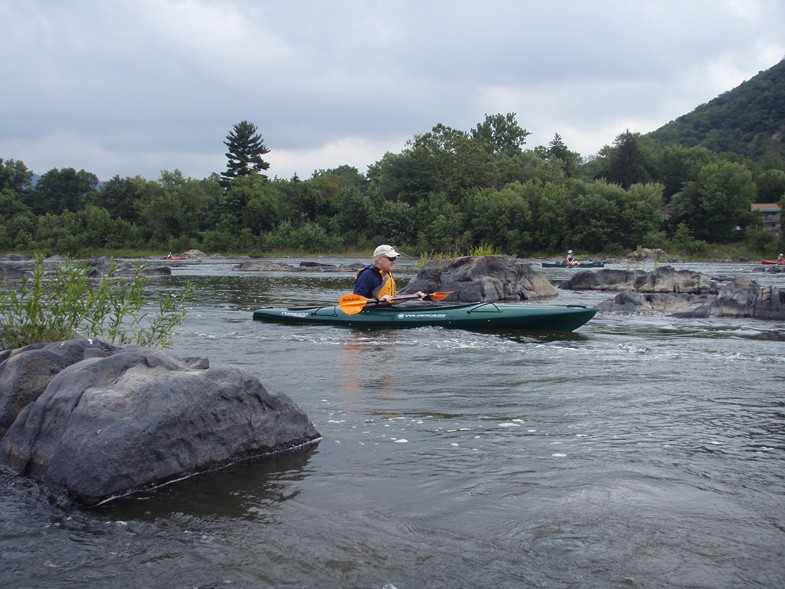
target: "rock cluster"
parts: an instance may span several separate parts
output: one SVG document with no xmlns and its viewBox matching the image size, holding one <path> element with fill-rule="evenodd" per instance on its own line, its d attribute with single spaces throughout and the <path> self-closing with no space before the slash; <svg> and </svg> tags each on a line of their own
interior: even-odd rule
<svg viewBox="0 0 785 589">
<path fill-rule="evenodd" d="M 617 295 L 597 306 L 599 312 L 632 313 L 647 313 L 658 312 L 677 317 L 690 317 L 694 318 L 719 317 L 753 318 L 767 320 L 785 320 L 785 290 L 770 286 L 761 286 L 756 281 L 738 277 L 726 284 L 719 284 L 705 275 L 687 270 L 675 270 L 667 265 L 652 272 L 605 269 L 594 272 L 582 271 L 561 283 L 558 288 L 576 290 L 621 291 Z"/>
</svg>

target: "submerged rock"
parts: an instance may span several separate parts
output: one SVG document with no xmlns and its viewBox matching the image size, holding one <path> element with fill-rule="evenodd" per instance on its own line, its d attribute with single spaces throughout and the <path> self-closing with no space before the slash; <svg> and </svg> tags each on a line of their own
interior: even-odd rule
<svg viewBox="0 0 785 589">
<path fill-rule="evenodd" d="M 286 395 L 268 392 L 259 380 L 240 368 L 225 366 L 210 367 L 204 359 L 182 360 L 158 350 L 136 347 L 111 349 L 102 344 L 81 340 L 16 350 L 0 359 L 0 378 L 14 386 L 2 390 L 3 397 L 29 399 L 45 383 L 47 368 L 52 373 L 41 394 L 22 408 L 0 441 L 0 463 L 20 474 L 31 477 L 55 492 L 88 506 L 144 488 L 150 488 L 245 459 L 310 446 L 321 437 L 307 417 Z M 21 374 L 36 357 L 41 365 L 38 378 L 31 382 Z M 72 350 L 69 365 L 56 350 L 61 346 Z"/>
</svg>

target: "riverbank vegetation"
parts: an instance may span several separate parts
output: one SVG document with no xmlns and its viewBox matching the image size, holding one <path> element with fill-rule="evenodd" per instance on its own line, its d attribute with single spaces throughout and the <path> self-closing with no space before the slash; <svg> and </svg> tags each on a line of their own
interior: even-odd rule
<svg viewBox="0 0 785 589">
<path fill-rule="evenodd" d="M 18 348 L 34 343 L 66 340 L 76 337 L 97 338 L 110 343 L 133 344 L 150 347 L 169 347 L 175 330 L 184 322 L 187 314 L 186 305 L 191 293 L 191 286 L 160 297 L 156 312 L 150 312 L 145 290 L 148 281 L 144 274 L 145 265 L 135 264 L 129 277 L 122 275 L 116 262 L 111 260 L 106 271 L 97 278 L 93 276 L 93 268 L 84 261 L 66 259 L 63 263 L 47 268 L 42 255 L 38 254 L 30 273 L 22 276 L 19 281 L 0 281 L 0 350 Z"/>
<path fill-rule="evenodd" d="M 715 251 L 734 251 L 740 256 L 767 256 L 784 249 L 782 235 L 766 231 L 751 209 L 752 202 L 785 204 L 785 152 L 781 142 L 763 141 L 751 110 L 737 105 L 761 99 L 758 77 L 717 99 L 725 118 L 715 116 L 712 103 L 648 136 L 625 131 L 595 156 L 585 157 L 569 149 L 557 133 L 546 147 L 525 148 L 528 131 L 519 125 L 515 113 L 488 115 L 471 130 L 459 130 L 440 124 L 410 139 L 399 153 L 387 153 L 362 173 L 350 166 L 315 171 L 308 179 L 269 177 L 264 155 L 270 152 L 252 122 L 237 123 L 226 138 L 227 170 L 202 179 L 186 178 L 179 170 L 163 171 L 158 180 L 116 176 L 102 182 L 91 172 L 71 168 L 53 169 L 36 178 L 21 160 L 0 160 L 0 251 L 35 252 L 83 257 L 102 252 L 135 251 L 180 252 L 195 248 L 210 253 L 259 255 L 283 251 L 333 253 L 371 249 L 381 241 L 395 244 L 414 256 L 427 252 L 467 252 L 482 246 L 510 255 L 561 254 L 568 249 L 616 256 L 640 247 L 659 248 L 688 257 L 711 257 Z M 785 104 L 785 61 L 765 73 L 766 112 Z M 743 122 L 745 133 L 723 133 L 718 125 L 738 131 Z M 715 127 L 702 128 L 707 120 Z"/>
</svg>

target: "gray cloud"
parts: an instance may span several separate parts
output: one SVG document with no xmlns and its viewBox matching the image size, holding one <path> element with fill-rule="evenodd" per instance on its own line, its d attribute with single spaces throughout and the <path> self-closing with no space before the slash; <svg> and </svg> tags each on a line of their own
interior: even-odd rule
<svg viewBox="0 0 785 589">
<path fill-rule="evenodd" d="M 246 119 L 256 124 L 270 149 L 271 174 L 284 177 L 349 163 L 363 170 L 389 150 L 400 151 L 406 140 L 440 122 L 467 131 L 489 114 L 517 112 L 519 123 L 532 133 L 528 145 L 545 145 L 557 131 L 571 149 L 590 156 L 625 130 L 648 132 L 777 63 L 785 54 L 781 31 L 785 18 L 785 5 L 777 0 L 663 0 L 655 2 L 556 0 L 551 2 L 504 0 L 402 0 L 387 2 L 356 0 L 274 2 L 270 0 L 8 0 L 0 5 L 0 46 L 4 59 L 4 91 L 0 96 L 0 158 L 21 160 L 39 174 L 55 167 L 85 168 L 101 177 L 141 175 L 155 180 L 164 168 L 200 178 L 225 169 L 223 140 L 233 124 Z"/>
</svg>

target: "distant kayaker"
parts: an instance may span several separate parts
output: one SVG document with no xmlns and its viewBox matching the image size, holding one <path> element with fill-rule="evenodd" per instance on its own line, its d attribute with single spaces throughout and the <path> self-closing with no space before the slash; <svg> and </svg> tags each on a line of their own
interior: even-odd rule
<svg viewBox="0 0 785 589">
<path fill-rule="evenodd" d="M 579 265 L 579 263 L 575 258 L 573 254 L 573 250 L 569 249 L 567 254 L 566 261 L 566 265 L 569 266 Z"/>
<path fill-rule="evenodd" d="M 397 259 L 401 255 L 391 245 L 379 245 L 373 253 L 373 265 L 368 266 L 359 271 L 355 279 L 354 294 L 359 294 L 370 301 L 377 300 L 391 302 L 396 293 L 396 287 L 392 272 Z M 424 293 L 417 291 L 416 295 L 420 298 L 425 297 Z"/>
<path fill-rule="evenodd" d="M 780 253 L 777 258 L 777 263 L 780 264 L 785 264 L 785 255 L 784 257 L 783 253 Z"/>
</svg>

